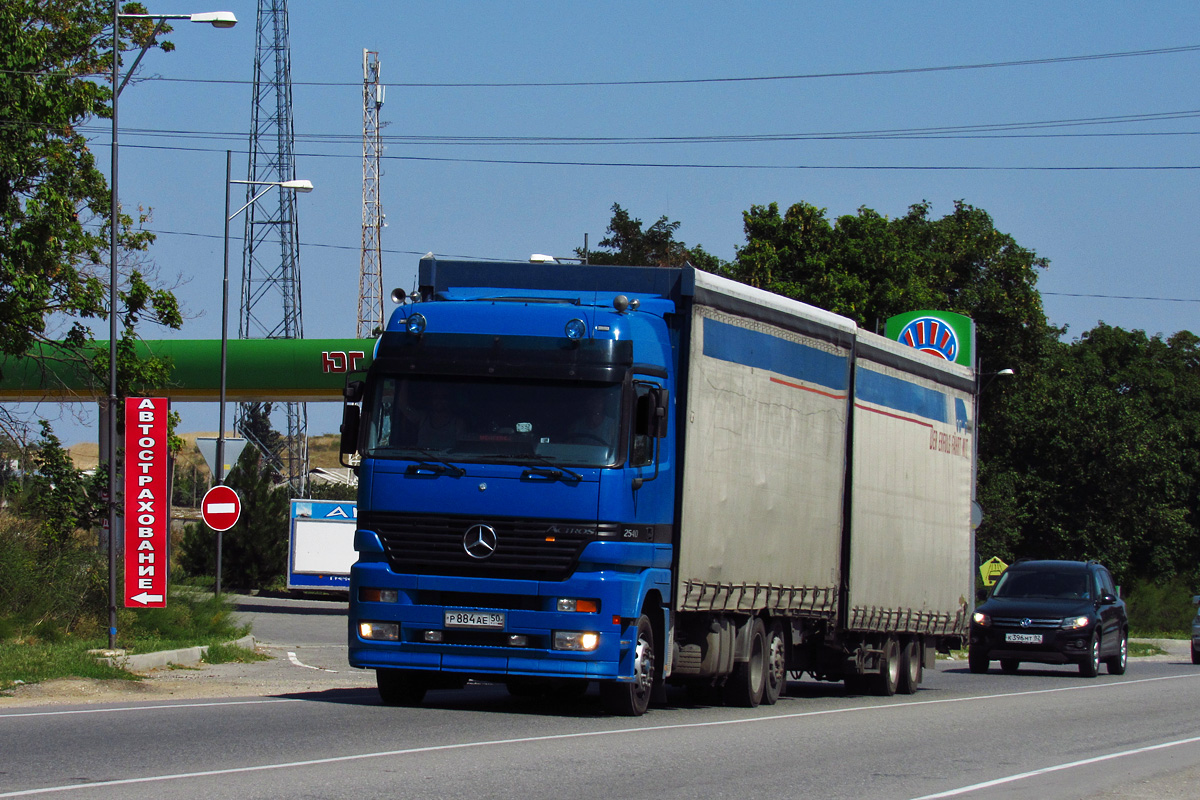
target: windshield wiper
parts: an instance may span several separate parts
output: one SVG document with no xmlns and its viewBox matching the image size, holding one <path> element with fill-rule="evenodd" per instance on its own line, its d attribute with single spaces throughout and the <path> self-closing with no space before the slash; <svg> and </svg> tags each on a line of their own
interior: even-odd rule
<svg viewBox="0 0 1200 800">
<path fill-rule="evenodd" d="M 437 475 L 448 474 L 452 477 L 460 477 L 466 474 L 466 470 L 458 466 L 438 458 L 434 455 L 433 451 L 422 448 L 420 450 L 430 461 L 421 461 L 410 465 L 406 470 L 406 474 L 419 474 L 423 472 L 429 472 Z"/>
<path fill-rule="evenodd" d="M 555 465 L 551 460 L 543 456 L 534 455 L 530 457 L 547 466 L 544 467 L 536 466 L 528 466 L 523 474 L 522 478 L 533 476 L 538 476 L 553 479 L 561 479 L 565 476 L 576 482 L 581 482 L 584 476 L 568 468 Z"/>
</svg>

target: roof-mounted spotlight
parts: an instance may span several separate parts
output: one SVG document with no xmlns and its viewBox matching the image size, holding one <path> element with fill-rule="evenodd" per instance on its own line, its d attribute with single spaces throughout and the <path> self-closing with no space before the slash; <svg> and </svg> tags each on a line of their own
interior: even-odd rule
<svg viewBox="0 0 1200 800">
<path fill-rule="evenodd" d="M 572 341 L 577 341 L 583 338 L 587 332 L 586 324 L 580 319 L 576 318 L 568 321 L 565 326 L 564 331 L 567 338 Z"/>
<path fill-rule="evenodd" d="M 426 318 L 421 313 L 412 313 L 405 321 L 405 327 L 408 333 L 418 335 L 423 334 L 426 328 L 427 322 Z"/>
</svg>

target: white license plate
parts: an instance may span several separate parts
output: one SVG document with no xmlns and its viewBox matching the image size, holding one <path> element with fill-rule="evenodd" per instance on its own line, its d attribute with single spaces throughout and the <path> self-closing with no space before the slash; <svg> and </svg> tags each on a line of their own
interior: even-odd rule
<svg viewBox="0 0 1200 800">
<path fill-rule="evenodd" d="M 505 614 L 501 612 L 463 611 L 444 611 L 444 626 L 450 628 L 470 628 L 503 629 L 506 623 Z"/>
<path fill-rule="evenodd" d="M 1043 634 L 1006 633 L 1005 637 L 1005 641 L 1011 643 L 1034 644 L 1041 644 L 1043 641 Z"/>
</svg>

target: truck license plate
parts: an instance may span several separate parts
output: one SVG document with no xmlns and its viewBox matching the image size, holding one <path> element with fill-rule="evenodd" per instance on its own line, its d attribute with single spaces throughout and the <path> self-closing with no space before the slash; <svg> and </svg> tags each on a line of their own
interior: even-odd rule
<svg viewBox="0 0 1200 800">
<path fill-rule="evenodd" d="M 450 628 L 469 628 L 504 629 L 506 621 L 504 612 L 462 611 L 444 611 L 444 626 Z"/>
<path fill-rule="evenodd" d="M 1005 641 L 1011 643 L 1034 644 L 1041 644 L 1043 640 L 1042 634 L 1009 633 L 1005 635 Z"/>
</svg>

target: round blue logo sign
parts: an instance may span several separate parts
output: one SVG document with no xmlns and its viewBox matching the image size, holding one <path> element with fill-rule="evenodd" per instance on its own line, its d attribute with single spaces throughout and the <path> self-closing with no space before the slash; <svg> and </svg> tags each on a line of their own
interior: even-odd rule
<svg viewBox="0 0 1200 800">
<path fill-rule="evenodd" d="M 958 335 L 949 324 L 935 317 L 927 316 L 912 320 L 901 331 L 898 341 L 927 353 L 952 361 L 956 359 L 959 349 Z"/>
</svg>

